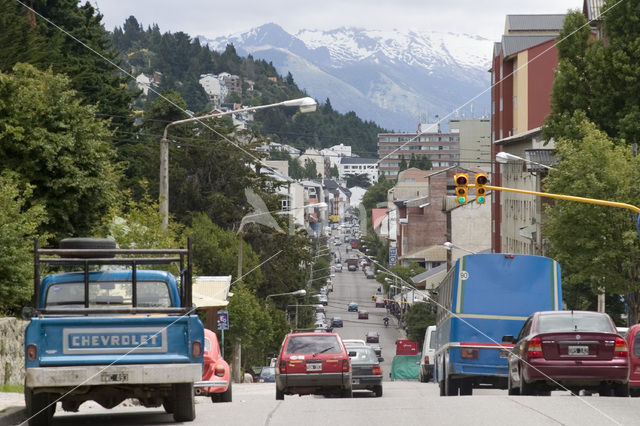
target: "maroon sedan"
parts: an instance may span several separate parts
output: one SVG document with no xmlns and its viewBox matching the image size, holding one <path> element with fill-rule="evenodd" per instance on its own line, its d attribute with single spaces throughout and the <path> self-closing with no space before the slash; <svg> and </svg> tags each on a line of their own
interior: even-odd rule
<svg viewBox="0 0 640 426">
<path fill-rule="evenodd" d="M 582 311 L 546 311 L 533 313 L 526 321 L 517 338 L 510 336 L 503 336 L 504 343 L 515 343 L 509 358 L 508 390 L 510 395 L 549 395 L 551 390 L 569 390 L 577 394 L 582 389 L 598 393 L 602 396 L 629 396 L 629 369 L 628 350 L 626 342 L 617 332 L 612 319 L 605 313 Z"/>
</svg>

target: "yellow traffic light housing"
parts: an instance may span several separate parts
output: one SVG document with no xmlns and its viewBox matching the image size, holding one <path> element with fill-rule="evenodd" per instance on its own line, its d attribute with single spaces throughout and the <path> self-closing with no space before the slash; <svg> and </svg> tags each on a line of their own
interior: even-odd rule
<svg viewBox="0 0 640 426">
<path fill-rule="evenodd" d="M 475 176 L 475 180 L 476 202 L 479 204 L 484 204 L 486 201 L 486 186 L 488 182 L 487 174 L 483 173 L 477 173 Z"/>
<path fill-rule="evenodd" d="M 454 182 L 456 186 L 456 202 L 459 204 L 466 204 L 467 200 L 468 192 L 468 174 L 464 173 L 459 173 L 454 175 Z"/>
</svg>

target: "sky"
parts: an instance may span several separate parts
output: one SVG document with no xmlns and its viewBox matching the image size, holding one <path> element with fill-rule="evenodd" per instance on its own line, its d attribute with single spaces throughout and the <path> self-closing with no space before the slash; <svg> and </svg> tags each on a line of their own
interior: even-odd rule
<svg viewBox="0 0 640 426">
<path fill-rule="evenodd" d="M 401 0 L 394 1 L 382 0 L 216 0 L 89 0 L 104 15 L 103 22 L 107 31 L 122 25 L 131 14 L 145 27 L 157 23 L 162 32 L 184 32 L 192 36 L 202 35 L 208 38 L 244 32 L 267 23 L 276 23 L 292 34 L 304 29 L 328 30 L 343 27 L 389 30 L 402 28 L 409 29 L 463 33 L 484 37 L 490 40 L 499 41 L 504 29 L 506 14 L 550 14 L 565 13 L 570 9 L 582 9 L 583 0 Z"/>
</svg>

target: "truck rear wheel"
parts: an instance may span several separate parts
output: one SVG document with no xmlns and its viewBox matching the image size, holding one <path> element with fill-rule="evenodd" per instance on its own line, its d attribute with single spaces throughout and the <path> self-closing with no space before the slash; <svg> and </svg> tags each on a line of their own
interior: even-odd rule
<svg viewBox="0 0 640 426">
<path fill-rule="evenodd" d="M 178 383 L 173 385 L 173 397 L 174 401 L 173 408 L 173 419 L 178 422 L 193 421 L 195 418 L 195 400 L 193 387 L 193 383 Z"/>
<path fill-rule="evenodd" d="M 50 426 L 56 407 L 55 399 L 48 393 L 34 393 L 31 388 L 25 388 L 25 403 L 27 411 L 27 415 L 29 416 L 29 426 Z"/>
</svg>

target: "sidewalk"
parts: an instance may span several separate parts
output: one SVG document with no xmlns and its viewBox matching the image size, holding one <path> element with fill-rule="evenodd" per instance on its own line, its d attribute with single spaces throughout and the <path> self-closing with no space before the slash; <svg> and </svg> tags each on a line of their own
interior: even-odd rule
<svg viewBox="0 0 640 426">
<path fill-rule="evenodd" d="M 18 425 L 26 419 L 24 396 L 22 393 L 14 393 L 0 392 L 0 426 L 11 426 Z"/>
</svg>

